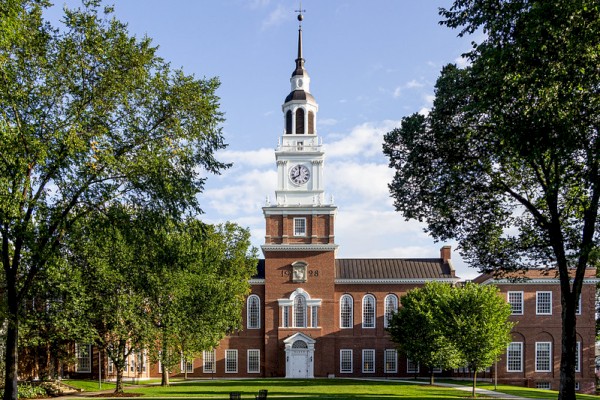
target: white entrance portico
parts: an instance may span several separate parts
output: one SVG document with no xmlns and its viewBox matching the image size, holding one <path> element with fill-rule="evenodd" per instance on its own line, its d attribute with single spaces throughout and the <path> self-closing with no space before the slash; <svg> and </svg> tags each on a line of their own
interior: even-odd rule
<svg viewBox="0 0 600 400">
<path fill-rule="evenodd" d="M 314 346 L 316 341 L 310 337 L 300 332 L 295 334 L 284 340 L 286 356 L 286 378 L 314 378 Z"/>
</svg>

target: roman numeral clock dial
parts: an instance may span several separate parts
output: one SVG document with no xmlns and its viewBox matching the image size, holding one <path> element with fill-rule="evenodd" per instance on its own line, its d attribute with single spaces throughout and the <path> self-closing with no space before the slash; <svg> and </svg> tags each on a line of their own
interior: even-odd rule
<svg viewBox="0 0 600 400">
<path fill-rule="evenodd" d="M 306 166 L 298 164 L 291 168 L 289 175 L 292 182 L 297 185 L 301 185 L 307 183 L 310 177 L 310 171 Z"/>
</svg>

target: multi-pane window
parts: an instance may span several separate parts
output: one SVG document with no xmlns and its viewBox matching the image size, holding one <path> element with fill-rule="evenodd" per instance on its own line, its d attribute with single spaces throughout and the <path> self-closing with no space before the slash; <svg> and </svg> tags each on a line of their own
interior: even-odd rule
<svg viewBox="0 0 600 400">
<path fill-rule="evenodd" d="M 294 225 L 294 236 L 306 236 L 306 218 L 295 218 L 293 219 Z"/>
<path fill-rule="evenodd" d="M 352 328 L 353 324 L 353 300 L 351 296 L 346 294 L 341 297 L 340 302 L 340 328 Z"/>
<path fill-rule="evenodd" d="M 375 300 L 374 296 L 370 295 L 365 295 L 363 298 L 363 313 L 362 324 L 363 328 L 375 328 Z"/>
<path fill-rule="evenodd" d="M 247 329 L 260 329 L 260 298 L 256 295 L 250 295 L 247 300 Z"/>
<path fill-rule="evenodd" d="M 182 372 L 192 373 L 194 372 L 193 361 L 188 361 L 184 359 L 181 360 L 181 365 L 180 367 Z"/>
<path fill-rule="evenodd" d="M 206 373 L 215 373 L 216 371 L 216 359 L 215 350 L 212 350 L 208 351 L 203 351 L 203 372 Z"/>
<path fill-rule="evenodd" d="M 576 342 L 575 362 L 575 372 L 580 372 L 581 370 L 581 366 L 580 362 L 581 358 L 581 342 L 579 341 Z"/>
<path fill-rule="evenodd" d="M 385 373 L 396 373 L 397 371 L 397 350 L 395 349 L 386 349 L 384 353 L 384 369 Z"/>
<path fill-rule="evenodd" d="M 581 296 L 580 294 L 576 308 L 576 315 L 581 315 Z"/>
<path fill-rule="evenodd" d="M 317 306 L 312 306 L 311 309 L 311 327 L 315 328 L 318 327 L 318 315 L 319 307 Z"/>
<path fill-rule="evenodd" d="M 522 372 L 523 360 L 523 342 L 511 342 L 508 347 L 507 352 L 507 372 Z"/>
<path fill-rule="evenodd" d="M 260 350 L 256 349 L 249 349 L 247 352 L 247 369 L 248 373 L 260 373 Z"/>
<path fill-rule="evenodd" d="M 363 349 L 362 352 L 362 372 L 365 373 L 374 373 L 375 371 L 375 350 L 373 349 Z"/>
<path fill-rule="evenodd" d="M 228 373 L 237 373 L 238 371 L 238 351 L 234 349 L 228 349 L 225 353 L 225 372 Z"/>
<path fill-rule="evenodd" d="M 523 313 L 523 292 L 521 291 L 509 291 L 507 294 L 507 299 L 509 304 L 510 304 L 513 316 L 514 315 L 522 315 Z"/>
<path fill-rule="evenodd" d="M 536 342 L 535 347 L 536 351 L 535 370 L 537 372 L 551 372 L 552 365 L 551 360 L 551 342 Z"/>
<path fill-rule="evenodd" d="M 289 327 L 289 321 L 290 307 L 288 306 L 283 306 L 282 309 L 282 322 L 281 326 L 284 327 Z"/>
<path fill-rule="evenodd" d="M 78 372 L 91 372 L 91 344 L 76 344 L 75 349 L 77 359 L 77 363 L 76 367 Z"/>
<path fill-rule="evenodd" d="M 541 315 L 552 315 L 552 292 L 548 291 L 537 291 L 536 294 L 536 314 Z"/>
<path fill-rule="evenodd" d="M 536 382 L 536 388 L 539 389 L 546 389 L 550 390 L 551 388 L 551 383 L 549 382 Z"/>
<path fill-rule="evenodd" d="M 294 327 L 306 327 L 306 298 L 302 295 L 297 295 L 294 299 Z"/>
<path fill-rule="evenodd" d="M 386 328 L 388 327 L 392 317 L 395 312 L 397 312 L 398 306 L 398 299 L 396 295 L 392 294 L 388 294 L 385 299 L 384 322 L 384 327 Z"/>
<path fill-rule="evenodd" d="M 407 373 L 419 373 L 420 367 L 418 362 L 414 362 L 413 360 L 409 359 L 407 359 Z"/>
<path fill-rule="evenodd" d="M 353 371 L 353 351 L 350 349 L 341 349 L 340 352 L 340 373 L 352 373 Z"/>
</svg>

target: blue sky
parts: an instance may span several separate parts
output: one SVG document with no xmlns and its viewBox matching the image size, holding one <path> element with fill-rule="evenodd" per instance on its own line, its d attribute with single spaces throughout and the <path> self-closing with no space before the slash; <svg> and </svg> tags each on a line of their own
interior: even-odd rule
<svg viewBox="0 0 600 400">
<path fill-rule="evenodd" d="M 394 210 L 387 186 L 393 175 L 381 150 L 384 134 L 398 125 L 401 118 L 415 112 L 426 112 L 433 100 L 433 86 L 441 68 L 448 63 L 462 64 L 461 54 L 469 50 L 471 38 L 458 38 L 456 31 L 439 25 L 438 7 L 450 7 L 452 1 L 414 0 L 304 0 L 303 35 L 305 66 L 311 77 L 311 91 L 319 105 L 317 130 L 325 145 L 325 183 L 327 200 L 332 194 L 338 209 L 335 232 L 339 258 L 438 257 L 441 245 L 454 243 L 437 243 L 423 232 L 423 226 L 414 221 L 407 221 Z M 141 37 L 147 34 L 159 48 L 158 54 L 174 66 L 198 77 L 219 77 L 221 84 L 218 93 L 226 120 L 222 129 L 229 148 L 218 155 L 222 160 L 233 162 L 235 166 L 220 176 L 210 176 L 205 191 L 200 197 L 206 223 L 233 221 L 251 229 L 254 246 L 259 247 L 264 241 L 264 219 L 261 209 L 267 196 L 273 198 L 276 185 L 275 147 L 283 129 L 281 106 L 290 89 L 289 80 L 295 64 L 298 28 L 295 11 L 299 8 L 298 1 L 268 0 L 122 0 L 107 3 L 114 4 L 116 17 L 127 24 L 131 34 Z M 451 255 L 459 277 L 469 279 L 477 275 L 477 271 L 466 266 L 457 251 Z M 51 19 L 59 18 L 61 7 L 80 5 L 79 1 L 58 2 L 46 15 Z"/>
</svg>

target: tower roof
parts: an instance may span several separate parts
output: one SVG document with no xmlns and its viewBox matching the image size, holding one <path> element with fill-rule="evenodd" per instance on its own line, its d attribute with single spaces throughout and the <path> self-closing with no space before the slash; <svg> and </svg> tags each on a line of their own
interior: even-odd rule
<svg viewBox="0 0 600 400">
<path fill-rule="evenodd" d="M 297 76 L 304 76 L 306 72 L 304 68 L 304 63 L 305 61 L 303 57 L 302 50 L 302 26 L 303 14 L 300 13 L 298 16 L 299 25 L 298 34 L 298 44 L 297 57 L 295 61 L 296 63 L 296 67 L 293 73 L 292 72 L 292 77 Z"/>
</svg>

